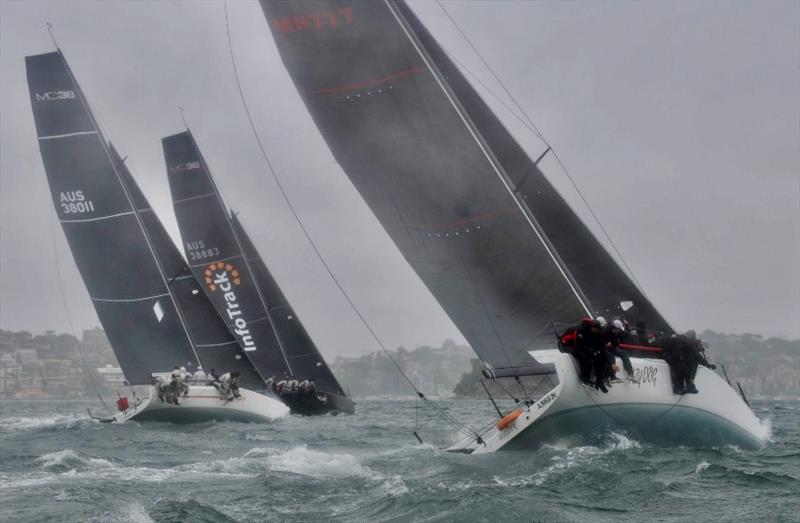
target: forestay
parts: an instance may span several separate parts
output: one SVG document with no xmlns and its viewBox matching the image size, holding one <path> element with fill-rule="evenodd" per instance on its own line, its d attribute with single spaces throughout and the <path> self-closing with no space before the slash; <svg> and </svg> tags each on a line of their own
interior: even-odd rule
<svg viewBox="0 0 800 523">
<path fill-rule="evenodd" d="M 340 2 L 334 1 L 284 2 L 260 0 L 282 58 L 301 95 L 335 157 L 406 258 L 483 360 L 497 367 L 514 366 L 530 361 L 525 349 L 548 332 L 550 321 L 574 321 L 582 315 L 617 311 L 619 300 L 633 300 L 642 317 L 654 328 L 666 328 L 664 322 L 496 118 L 403 2 Z"/>
</svg>

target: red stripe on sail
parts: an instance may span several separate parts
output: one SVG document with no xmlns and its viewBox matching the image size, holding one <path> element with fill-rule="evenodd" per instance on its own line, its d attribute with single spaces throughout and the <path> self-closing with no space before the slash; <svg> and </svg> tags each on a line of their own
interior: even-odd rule
<svg viewBox="0 0 800 523">
<path fill-rule="evenodd" d="M 352 90 L 356 90 L 379 85 L 396 79 L 411 75 L 419 74 L 427 71 L 427 69 L 420 67 L 411 68 L 394 73 L 381 78 L 372 79 L 362 82 L 339 86 L 306 91 L 304 92 L 307 94 L 327 94 Z"/>
<path fill-rule="evenodd" d="M 418 227 L 414 227 L 420 230 L 445 229 L 463 226 L 482 219 L 519 212 L 518 208 L 516 207 L 485 213 L 468 217 L 452 223 Z"/>
</svg>

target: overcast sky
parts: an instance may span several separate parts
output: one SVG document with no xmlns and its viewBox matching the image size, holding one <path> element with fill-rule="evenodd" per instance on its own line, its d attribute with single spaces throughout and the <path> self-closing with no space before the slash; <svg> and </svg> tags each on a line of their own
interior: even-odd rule
<svg viewBox="0 0 800 523">
<path fill-rule="evenodd" d="M 445 2 L 449 11 L 557 150 L 655 304 L 676 327 L 799 337 L 800 301 L 800 2 L 590 2 Z M 159 139 L 183 129 L 177 106 L 181 106 L 227 202 L 241 212 L 240 217 L 323 353 L 329 356 L 357 354 L 377 349 L 302 238 L 265 167 L 244 115 L 231 68 L 222 2 L 27 2 L 0 1 L 0 88 L 2 124 L 0 142 L 0 327 L 15 330 L 70 329 L 58 287 L 55 243 L 70 315 L 77 331 L 99 324 L 59 226 L 53 222 L 52 205 L 38 149 L 25 79 L 24 56 L 53 50 L 44 22 L 52 23 L 62 48 L 107 135 L 119 149 L 173 238 L 179 241 Z M 395 248 L 325 146 L 282 65 L 257 2 L 232 2 L 229 7 L 233 45 L 246 95 L 268 153 L 308 229 L 343 285 L 388 346 L 438 344 L 445 338 L 463 339 Z M 412 6 L 449 52 L 497 93 L 502 92 L 435 2 L 412 2 Z M 541 143 L 485 92 L 481 91 L 528 151 L 541 151 Z M 562 175 L 552 164 L 544 170 L 582 216 L 586 215 Z"/>
</svg>

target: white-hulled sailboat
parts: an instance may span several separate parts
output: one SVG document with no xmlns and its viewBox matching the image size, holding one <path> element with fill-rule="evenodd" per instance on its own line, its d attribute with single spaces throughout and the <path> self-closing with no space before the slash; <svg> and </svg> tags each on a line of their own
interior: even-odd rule
<svg viewBox="0 0 800 523">
<path fill-rule="evenodd" d="M 26 57 L 27 79 L 40 150 L 57 215 L 98 317 L 104 328 L 127 381 L 132 385 L 150 385 L 151 392 L 148 398 L 130 405 L 126 397 L 117 402 L 119 413 L 107 420 L 117 422 L 153 419 L 178 422 L 217 419 L 242 419 L 267 421 L 287 415 L 289 408 L 267 394 L 264 382 L 203 292 L 180 254 L 114 148 L 106 141 L 67 63 L 60 51 Z M 229 400 L 214 388 L 203 385 L 190 386 L 188 395 L 175 403 L 160 401 L 152 384 L 155 373 L 170 372 L 176 365 L 185 367 L 191 372 L 201 365 L 207 370 L 216 369 L 217 373 L 238 372 L 242 397 Z"/>
<path fill-rule="evenodd" d="M 723 379 L 704 367 L 697 376 L 698 395 L 674 395 L 667 365 L 656 353 L 649 358 L 631 358 L 636 372 L 649 379 L 614 386 L 607 395 L 582 387 L 572 356 L 555 349 L 534 350 L 549 333 L 554 348 L 553 323 L 577 323 L 581 317 L 622 316 L 669 336 L 675 331 L 560 195 L 540 169 L 540 163 L 553 153 L 546 143 L 530 158 L 403 0 L 366 1 L 295 1 L 259 0 L 284 65 L 335 158 L 407 260 L 485 364 L 491 379 L 518 380 L 524 376 L 545 375 L 554 386 L 540 398 L 526 397 L 487 428 L 454 445 L 451 450 L 479 453 L 529 445 L 575 435 L 588 436 L 610 427 L 653 440 L 751 446 L 762 445 L 768 434 L 747 405 Z"/>
</svg>

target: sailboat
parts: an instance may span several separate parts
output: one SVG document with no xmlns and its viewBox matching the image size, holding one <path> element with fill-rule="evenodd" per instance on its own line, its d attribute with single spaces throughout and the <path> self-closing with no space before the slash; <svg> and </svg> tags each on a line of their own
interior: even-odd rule
<svg viewBox="0 0 800 523">
<path fill-rule="evenodd" d="M 191 133 L 188 130 L 162 139 L 173 204 L 189 265 L 197 278 L 204 283 L 205 291 L 260 373 L 268 379 L 275 394 L 288 405 L 294 414 L 354 413 L 354 403 L 345 393 L 253 244 L 237 216 L 227 211 L 210 171 Z"/>
<path fill-rule="evenodd" d="M 543 174 L 539 163 L 553 152 L 548 146 L 529 157 L 406 3 L 400 0 L 366 1 L 259 1 L 284 65 L 334 157 L 406 259 L 485 364 L 487 379 L 518 381 L 525 376 L 545 376 L 553 385 L 541 398 L 525 397 L 485 428 L 456 443 L 448 450 L 476 453 L 531 446 L 569 436 L 584 437 L 619 429 L 644 439 L 709 444 L 763 445 L 768 433 L 745 402 L 720 376 L 702 367 L 696 380 L 700 395 L 673 395 L 667 363 L 657 354 L 635 353 L 631 360 L 641 383 L 616 384 L 607 395 L 582 387 L 572 356 L 559 350 L 553 324 L 576 324 L 581 317 L 621 316 L 669 336 L 675 331 Z M 543 338 L 553 340 L 541 349 Z"/>
<path fill-rule="evenodd" d="M 264 381 L 214 309 L 114 147 L 106 141 L 63 55 L 60 51 L 26 57 L 27 77 L 39 146 L 56 212 L 91 300 L 128 383 L 151 386 L 149 397 L 130 404 L 125 396 L 117 402 L 119 412 L 104 421 L 124 422 L 130 420 L 196 421 L 223 419 L 269 421 L 289 414 L 285 405 L 265 393 Z M 242 396 L 232 401 L 225 397 L 213 386 L 204 383 L 192 384 L 184 397 L 172 402 L 160 401 L 154 378 L 173 369 L 178 364 L 192 371 L 201 365 L 207 370 L 214 368 L 218 373 L 239 372 Z"/>
</svg>

